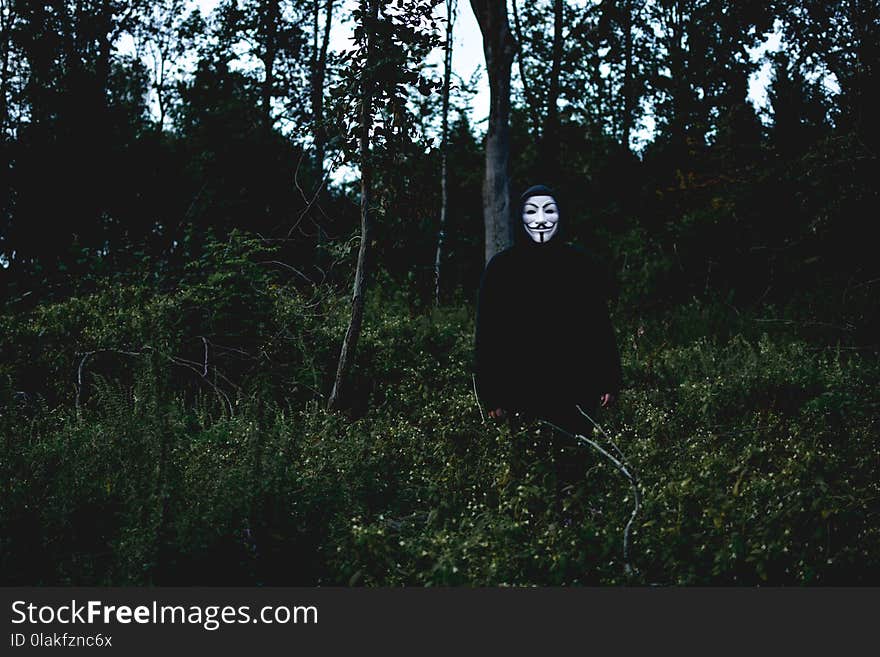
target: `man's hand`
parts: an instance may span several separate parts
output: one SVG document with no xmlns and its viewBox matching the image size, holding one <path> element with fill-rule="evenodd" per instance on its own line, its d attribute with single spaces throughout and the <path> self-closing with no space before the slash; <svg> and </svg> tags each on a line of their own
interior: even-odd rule
<svg viewBox="0 0 880 657">
<path fill-rule="evenodd" d="M 600 397 L 601 407 L 607 407 L 614 403 L 616 399 L 615 395 L 610 393 L 606 393 Z"/>
<path fill-rule="evenodd" d="M 506 410 L 499 408 L 489 411 L 489 417 L 495 419 L 503 419 L 506 415 Z"/>
</svg>

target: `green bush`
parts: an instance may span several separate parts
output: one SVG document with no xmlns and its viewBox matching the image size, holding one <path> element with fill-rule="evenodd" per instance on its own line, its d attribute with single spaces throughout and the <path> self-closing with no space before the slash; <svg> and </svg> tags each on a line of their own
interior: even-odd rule
<svg viewBox="0 0 880 657">
<path fill-rule="evenodd" d="M 553 464 L 540 448 L 551 429 L 533 425 L 517 430 L 483 420 L 471 386 L 473 307 L 419 308 L 381 277 L 370 295 L 353 377 L 355 405 L 347 414 L 323 410 L 350 302 L 346 291 L 296 284 L 263 266 L 262 245 L 240 236 L 215 248 L 173 291 L 124 286 L 2 317 L 4 361 L 0 375 L 3 486 L 0 519 L 0 567 L 6 584 L 205 584 L 479 585 L 584 584 L 878 584 L 880 568 L 876 434 L 878 367 L 876 353 L 822 340 L 789 309 L 733 310 L 724 302 L 695 301 L 644 317 L 635 305 L 615 316 L 627 384 L 618 406 L 598 417 L 638 473 L 643 504 L 632 534 L 633 575 L 624 573 L 621 538 L 633 504 L 630 485 L 606 460 L 590 451 L 587 477 L 557 506 Z M 84 352 L 102 350 L 86 362 L 77 406 L 77 374 Z"/>
</svg>

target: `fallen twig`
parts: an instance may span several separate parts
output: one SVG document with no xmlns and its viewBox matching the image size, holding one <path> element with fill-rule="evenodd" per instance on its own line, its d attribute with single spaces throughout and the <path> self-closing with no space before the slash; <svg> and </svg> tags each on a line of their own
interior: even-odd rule
<svg viewBox="0 0 880 657">
<path fill-rule="evenodd" d="M 623 556 L 625 573 L 629 578 L 637 572 L 631 565 L 630 552 L 630 535 L 633 524 L 641 507 L 641 496 L 639 490 L 639 482 L 632 468 L 627 462 L 622 452 L 610 437 L 581 407 L 577 406 L 580 413 L 590 421 L 605 438 L 619 457 L 615 457 L 595 441 L 581 434 L 573 434 L 551 422 L 541 419 L 539 421 L 555 429 L 565 435 L 591 447 L 607 458 L 614 466 L 631 484 L 634 496 L 634 508 L 624 529 L 623 542 Z"/>
<path fill-rule="evenodd" d="M 472 380 L 473 390 L 475 402 L 480 413 L 482 422 L 484 425 L 486 421 L 477 393 L 476 388 L 475 376 L 476 375 L 472 374 Z"/>
<path fill-rule="evenodd" d="M 206 338 L 200 336 L 205 346 L 205 361 L 201 363 L 166 354 L 146 344 L 141 351 L 131 351 L 109 348 L 77 353 L 81 358 L 77 371 L 77 381 L 75 401 L 75 407 L 78 418 L 81 412 L 81 396 L 83 388 L 83 373 L 87 362 L 93 356 L 105 353 L 112 353 L 135 357 L 143 356 L 148 352 L 154 352 L 175 364 L 184 367 L 193 371 L 214 390 L 221 402 L 225 402 L 231 417 L 234 416 L 234 406 L 228 395 L 215 383 L 208 378 L 208 342 Z M 237 390 L 241 390 L 238 386 L 214 367 L 214 373 Z"/>
</svg>

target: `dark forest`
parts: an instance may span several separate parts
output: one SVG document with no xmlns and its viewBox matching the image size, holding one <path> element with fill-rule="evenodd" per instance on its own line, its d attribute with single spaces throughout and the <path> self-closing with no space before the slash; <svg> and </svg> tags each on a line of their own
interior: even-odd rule
<svg viewBox="0 0 880 657">
<path fill-rule="evenodd" d="M 0 0 L 0 583 L 7 585 L 880 585 L 880 386 L 877 240 L 880 134 L 880 3 L 876 0 L 556 0 L 492 2 L 488 0 L 222 0 L 208 12 L 185 0 Z M 557 190 L 567 241 L 587 251 L 603 275 L 623 369 L 623 389 L 590 440 L 619 446 L 632 470 L 634 484 L 597 451 L 569 499 L 578 513 L 563 521 L 553 503 L 552 467 L 533 447 L 549 429 L 493 422 L 477 399 L 472 378 L 476 292 L 488 258 L 511 244 L 510 219 L 521 191 L 539 182 Z M 480 60 L 458 66 L 457 35 L 467 16 L 481 27 Z M 762 70 L 767 102 L 754 103 L 749 89 Z M 486 76 L 461 75 L 481 64 Z M 632 525 L 634 485 L 640 505 Z"/>
</svg>

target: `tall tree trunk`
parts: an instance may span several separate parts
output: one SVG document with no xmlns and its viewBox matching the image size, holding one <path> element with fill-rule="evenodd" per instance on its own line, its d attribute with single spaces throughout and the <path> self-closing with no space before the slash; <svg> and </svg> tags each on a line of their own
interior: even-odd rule
<svg viewBox="0 0 880 657">
<path fill-rule="evenodd" d="M 315 152 L 315 167 L 319 184 L 323 179 L 323 169 L 326 146 L 326 127 L 324 123 L 324 87 L 326 72 L 326 66 L 333 12 L 334 0 L 326 0 L 324 11 L 325 16 L 322 39 L 319 46 L 318 34 L 319 30 L 319 0 L 314 1 L 314 29 L 311 97 L 313 120 L 313 136 Z"/>
<path fill-rule="evenodd" d="M 541 133 L 540 111 L 524 66 L 522 47 L 523 39 L 517 3 L 517 0 L 512 0 L 511 4 L 513 11 L 515 37 L 520 46 L 517 50 L 517 61 L 521 83 L 522 84 L 528 112 L 533 124 L 534 137 L 538 139 Z"/>
<path fill-rule="evenodd" d="M 280 7 L 278 0 L 267 0 L 262 6 L 262 33 L 264 40 L 264 45 L 262 53 L 262 62 L 264 66 L 264 78 L 261 90 L 261 108 L 263 116 L 264 128 L 267 135 L 271 134 L 273 123 L 271 107 L 275 80 L 274 69 L 278 48 L 277 32 Z"/>
<path fill-rule="evenodd" d="M 441 134 L 441 203 L 440 220 L 434 268 L 435 280 L 435 304 L 439 306 L 440 300 L 441 278 L 441 266 L 447 219 L 448 205 L 447 171 L 448 125 L 449 104 L 452 61 L 454 24 L 457 7 L 457 0 L 446 0 L 447 16 L 446 43 L 444 67 L 444 79 L 442 105 Z"/>
<path fill-rule="evenodd" d="M 685 75 L 685 57 L 683 41 L 684 32 L 681 11 L 678 11 L 674 25 L 673 36 L 674 41 L 672 59 L 672 74 L 673 78 L 676 128 L 675 137 L 680 147 L 685 148 L 687 127 L 689 123 L 689 112 L 687 106 L 687 79 Z"/>
<path fill-rule="evenodd" d="M 6 128 L 9 118 L 9 88 L 10 66 L 12 47 L 12 28 L 16 18 L 11 0 L 0 0 L 0 47 L 2 47 L 2 63 L 0 63 L 0 141 L 4 141 L 6 137 Z"/>
<path fill-rule="evenodd" d="M 661 24 L 664 31 L 670 75 L 670 85 L 671 105 L 668 116 L 668 131 L 676 162 L 680 163 L 686 151 L 686 137 L 689 109 L 687 99 L 689 81 L 685 71 L 684 27 L 683 9 L 679 0 L 669 5 L 661 16 Z"/>
<path fill-rule="evenodd" d="M 485 259 L 487 263 L 494 255 L 512 244 L 513 236 L 510 214 L 510 187 L 508 170 L 509 164 L 510 136 L 509 131 L 511 65 L 518 46 L 510 31 L 506 2 L 497 2 L 493 0 L 470 0 L 483 36 L 483 45 L 490 88 L 490 109 L 486 141 L 486 164 L 483 188 L 483 197 L 485 232 Z"/>
<path fill-rule="evenodd" d="M 155 86 L 156 95 L 159 114 L 157 122 L 157 134 L 162 135 L 164 131 L 164 125 L 166 114 L 166 107 L 164 89 L 165 79 L 166 56 L 163 47 L 159 47 L 156 51 L 160 59 L 159 68 L 157 72 L 157 78 Z"/>
<path fill-rule="evenodd" d="M 372 164 L 370 160 L 370 129 L 372 124 L 373 80 L 372 64 L 373 32 L 378 15 L 379 0 L 361 0 L 361 8 L 364 16 L 369 16 L 370 22 L 364 21 L 363 27 L 367 35 L 366 58 L 367 63 L 361 90 L 359 153 L 361 176 L 361 199 L 360 206 L 361 234 L 353 289 L 350 321 L 341 347 L 336 376 L 327 406 L 329 410 L 337 410 L 343 406 L 350 372 L 361 329 L 365 299 L 368 258 L 372 236 L 372 223 L 369 211 L 369 205 L 371 200 Z"/>
<path fill-rule="evenodd" d="M 562 53 L 562 39 L 564 0 L 554 0 L 554 25 L 551 67 L 547 98 L 547 109 L 539 149 L 541 166 L 545 176 L 554 184 L 559 174 L 559 120 L 558 101 L 560 93 L 560 80 Z"/>
<path fill-rule="evenodd" d="M 326 73 L 327 56 L 333 17 L 334 0 L 325 0 L 323 34 L 319 43 L 320 0 L 314 0 L 313 55 L 311 70 L 311 100 L 313 121 L 314 169 L 318 187 L 324 184 L 324 163 L 327 139 L 327 128 L 324 115 L 324 88 Z M 321 223 L 316 222 L 317 232 L 316 264 L 322 264 L 326 231 Z M 325 191 L 319 188 L 317 193 L 319 207 Z"/>
<path fill-rule="evenodd" d="M 634 113 L 634 101 L 633 42 L 633 29 L 634 21 L 633 17 L 634 7 L 633 0 L 625 0 L 623 11 L 623 22 L 622 26 L 624 41 L 624 72 L 623 91 L 624 101 L 622 131 L 622 143 L 625 149 L 629 150 L 632 127 L 632 121 Z"/>
<path fill-rule="evenodd" d="M 107 106 L 107 95 L 110 84 L 111 61 L 113 45 L 113 8 L 108 0 L 104 0 L 100 7 L 100 32 L 98 36 L 99 48 L 96 66 L 97 89 L 99 106 Z"/>
</svg>

